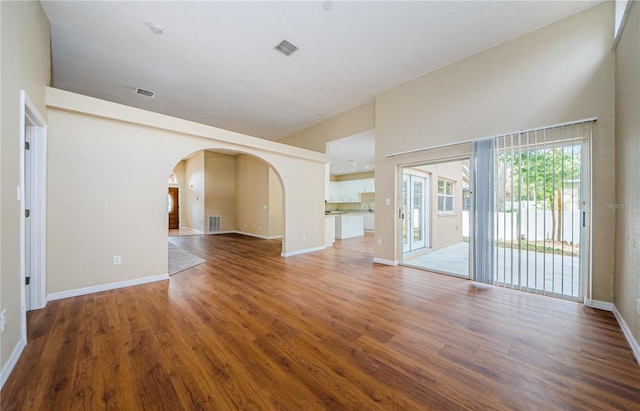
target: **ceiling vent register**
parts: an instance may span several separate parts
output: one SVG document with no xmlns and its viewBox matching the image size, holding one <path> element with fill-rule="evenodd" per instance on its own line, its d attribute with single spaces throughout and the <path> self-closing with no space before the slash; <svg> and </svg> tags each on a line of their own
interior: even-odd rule
<svg viewBox="0 0 640 411">
<path fill-rule="evenodd" d="M 155 94 L 155 92 L 154 92 L 139 88 L 136 88 L 136 89 L 135 93 L 149 98 L 153 98 Z"/>
<path fill-rule="evenodd" d="M 276 46 L 275 49 L 281 52 L 287 56 L 288 56 L 295 52 L 298 48 L 286 40 L 284 40 Z"/>
</svg>

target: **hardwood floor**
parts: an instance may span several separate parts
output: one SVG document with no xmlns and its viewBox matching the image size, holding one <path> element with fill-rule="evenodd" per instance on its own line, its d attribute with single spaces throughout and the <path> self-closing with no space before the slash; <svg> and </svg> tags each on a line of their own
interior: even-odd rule
<svg viewBox="0 0 640 411">
<path fill-rule="evenodd" d="M 467 280 L 401 267 L 372 264 L 373 236 L 367 237 L 338 241 L 333 249 L 287 258 L 279 257 L 281 242 L 231 235 L 179 237 L 171 241 L 208 261 L 174 276 L 166 281 L 50 302 L 45 309 L 28 313 L 29 344 L 1 393 L 1 410 L 29 409 L 42 410 L 317 410 L 418 410 L 503 409 L 507 410 L 600 409 L 640 410 L 640 370 L 612 314 L 578 304 L 494 287 L 477 288 Z"/>
</svg>

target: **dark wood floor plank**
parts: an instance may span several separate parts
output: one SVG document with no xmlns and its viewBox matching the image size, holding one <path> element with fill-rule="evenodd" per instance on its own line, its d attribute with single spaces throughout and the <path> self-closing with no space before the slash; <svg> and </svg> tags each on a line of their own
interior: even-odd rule
<svg viewBox="0 0 640 411">
<path fill-rule="evenodd" d="M 45 309 L 28 313 L 28 345 L 0 395 L 0 409 L 157 410 L 425 410 L 495 409 L 499 410 L 640 409 L 640 370 L 613 315 L 575 303 L 488 286 L 477 286 L 469 281 L 404 267 L 391 267 L 373 263 L 374 236 L 337 241 L 335 247 L 319 252 L 282 259 L 281 242 L 234 235 L 208 235 L 171 238 L 171 242 L 208 261 L 173 276 L 170 280 L 50 302 Z"/>
</svg>

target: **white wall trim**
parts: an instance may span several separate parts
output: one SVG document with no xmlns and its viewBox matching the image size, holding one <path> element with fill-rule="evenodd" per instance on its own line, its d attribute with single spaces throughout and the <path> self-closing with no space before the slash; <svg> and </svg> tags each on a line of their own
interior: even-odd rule
<svg viewBox="0 0 640 411">
<path fill-rule="evenodd" d="M 117 282 L 93 286 L 81 288 L 58 292 L 48 294 L 48 301 L 57 300 L 72 297 L 110 290 L 132 286 L 144 284 L 152 282 L 167 280 L 169 279 L 169 274 L 162 274 L 160 275 L 150 276 Z"/>
<path fill-rule="evenodd" d="M 0 372 L 0 390 L 2 389 L 5 383 L 13 370 L 23 351 L 26 346 L 26 339 L 21 337 L 15 346 L 8 360 L 2 368 Z"/>
<path fill-rule="evenodd" d="M 223 231 L 207 232 L 206 232 L 202 234 L 210 235 L 229 234 L 233 234 L 238 233 L 237 231 L 233 230 L 221 230 Z"/>
<path fill-rule="evenodd" d="M 385 265 L 396 266 L 400 263 L 396 260 L 391 260 L 380 258 L 374 258 L 372 262 Z"/>
<path fill-rule="evenodd" d="M 277 239 L 281 239 L 282 238 L 281 234 L 280 236 L 265 236 L 257 234 L 250 233 L 236 230 L 237 231 L 228 231 L 225 233 L 232 233 L 254 237 L 255 237 L 267 240 Z M 215 233 L 208 233 L 211 234 L 221 234 L 224 232 L 217 232 Z"/>
<path fill-rule="evenodd" d="M 621 314 L 620 314 L 615 305 L 613 305 L 613 313 L 621 328 L 623 333 L 625 336 L 631 348 L 636 361 L 640 364 L 640 345 L 632 333 Z"/>
<path fill-rule="evenodd" d="M 288 252 L 282 252 L 281 255 L 283 257 L 289 257 L 302 254 L 319 251 L 327 249 L 325 245 L 306 249 L 297 250 Z"/>
<path fill-rule="evenodd" d="M 584 305 L 588 307 L 606 311 L 612 312 L 614 308 L 614 307 L 613 303 L 595 300 L 594 300 L 586 298 L 584 300 Z"/>
</svg>

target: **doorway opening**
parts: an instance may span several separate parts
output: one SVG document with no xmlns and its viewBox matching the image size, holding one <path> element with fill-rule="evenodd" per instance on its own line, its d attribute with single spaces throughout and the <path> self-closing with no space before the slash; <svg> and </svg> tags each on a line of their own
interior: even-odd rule
<svg viewBox="0 0 640 411">
<path fill-rule="evenodd" d="M 25 92 L 21 90 L 21 134 L 20 138 L 22 147 L 20 159 L 21 165 L 19 199 L 21 203 L 21 279 L 21 293 L 23 312 L 23 333 L 26 339 L 26 311 L 42 308 L 46 305 L 46 165 L 47 140 L 46 123 Z"/>
<path fill-rule="evenodd" d="M 402 167 L 402 210 L 401 214 L 402 240 L 402 264 L 436 272 L 465 277 L 469 277 L 469 158 L 460 158 L 455 160 L 439 161 Z"/>
</svg>

